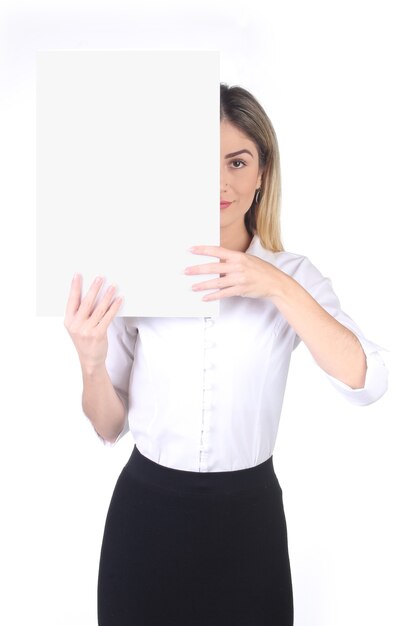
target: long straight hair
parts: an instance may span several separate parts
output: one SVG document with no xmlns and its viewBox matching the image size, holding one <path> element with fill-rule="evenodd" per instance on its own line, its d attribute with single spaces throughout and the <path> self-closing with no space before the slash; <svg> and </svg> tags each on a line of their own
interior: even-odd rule
<svg viewBox="0 0 417 626">
<path fill-rule="evenodd" d="M 229 86 L 224 83 L 220 83 L 220 120 L 228 121 L 249 137 L 257 146 L 260 167 L 263 171 L 258 203 L 255 192 L 251 206 L 244 216 L 245 226 L 250 236 L 257 234 L 263 247 L 273 252 L 284 251 L 281 239 L 280 219 L 281 199 L 281 185 L 280 162 L 278 143 L 274 128 L 264 109 L 250 92 L 239 86 Z"/>
</svg>

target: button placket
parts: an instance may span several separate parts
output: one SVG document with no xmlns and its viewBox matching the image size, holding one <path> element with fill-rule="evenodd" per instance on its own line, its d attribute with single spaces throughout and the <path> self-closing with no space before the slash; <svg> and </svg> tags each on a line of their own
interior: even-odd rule
<svg viewBox="0 0 417 626">
<path fill-rule="evenodd" d="M 212 352 L 215 346 L 212 330 L 214 326 L 214 319 L 205 317 L 203 323 L 203 344 L 204 348 L 203 371 L 202 415 L 201 426 L 200 449 L 200 470 L 207 471 L 208 459 L 209 435 L 211 427 L 212 401 L 213 380 L 212 375 L 214 367 Z"/>
</svg>

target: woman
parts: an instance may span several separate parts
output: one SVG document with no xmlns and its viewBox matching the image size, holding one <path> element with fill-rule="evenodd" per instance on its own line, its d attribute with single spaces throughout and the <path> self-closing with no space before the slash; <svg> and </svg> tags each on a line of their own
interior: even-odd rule
<svg viewBox="0 0 417 626">
<path fill-rule="evenodd" d="M 81 302 L 80 276 L 73 279 L 64 322 L 78 351 L 83 375 L 83 410 L 105 445 L 113 445 L 130 429 L 136 444 L 117 482 L 107 516 L 101 554 L 98 585 L 98 613 L 100 626 L 156 625 L 207 626 L 289 626 L 293 624 L 292 584 L 282 495 L 272 458 L 291 354 L 301 339 L 339 392 L 353 403 L 365 405 L 378 400 L 387 389 L 387 372 L 377 344 L 366 339 L 353 320 L 343 312 L 330 283 L 305 256 L 284 251 L 280 240 L 279 217 L 280 177 L 278 145 L 272 125 L 263 108 L 247 90 L 222 84 L 220 117 L 221 135 L 221 183 L 220 194 L 221 246 L 197 246 L 192 252 L 213 257 L 213 263 L 195 264 L 184 272 L 196 276 L 195 287 L 205 300 L 221 299 L 219 316 L 213 318 L 116 318 L 120 303 L 111 288 L 94 306 L 101 284 L 95 282 Z M 204 279 L 204 275 L 219 273 L 218 259 L 222 267 L 218 278 Z"/>
</svg>

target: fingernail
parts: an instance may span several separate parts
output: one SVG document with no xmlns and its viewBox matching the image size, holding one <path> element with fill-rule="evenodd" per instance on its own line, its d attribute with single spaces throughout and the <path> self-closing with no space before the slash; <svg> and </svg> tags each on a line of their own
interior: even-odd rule
<svg viewBox="0 0 417 626">
<path fill-rule="evenodd" d="M 75 273 L 72 280 L 74 281 L 78 276 L 78 273 Z"/>
<path fill-rule="evenodd" d="M 102 280 L 102 277 L 101 276 L 97 276 L 94 281 L 95 284 L 99 284 Z"/>
</svg>

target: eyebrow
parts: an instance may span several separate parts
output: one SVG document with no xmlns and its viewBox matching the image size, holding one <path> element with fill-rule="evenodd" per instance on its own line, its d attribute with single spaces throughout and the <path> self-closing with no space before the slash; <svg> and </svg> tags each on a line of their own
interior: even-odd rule
<svg viewBox="0 0 417 626">
<path fill-rule="evenodd" d="M 253 154 L 250 151 L 246 149 L 243 149 L 236 152 L 230 153 L 226 155 L 225 154 L 225 158 L 228 158 L 236 156 L 242 153 L 247 153 L 251 155 L 253 158 Z"/>
</svg>

